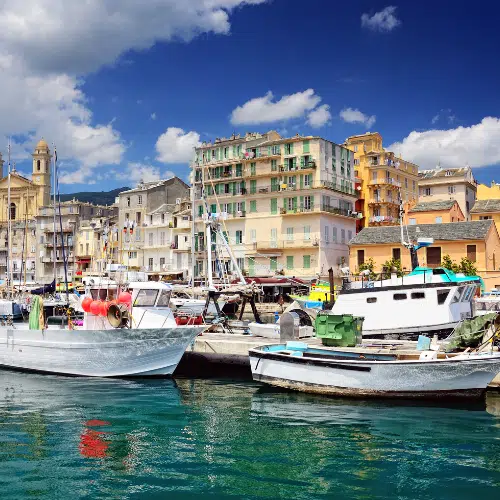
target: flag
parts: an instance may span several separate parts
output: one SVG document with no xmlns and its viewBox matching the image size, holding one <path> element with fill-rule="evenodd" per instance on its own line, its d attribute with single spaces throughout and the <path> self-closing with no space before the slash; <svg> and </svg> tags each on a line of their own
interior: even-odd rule
<svg viewBox="0 0 500 500">
<path fill-rule="evenodd" d="M 54 155 L 55 161 L 57 164 L 57 151 L 55 147 L 54 149 Z"/>
</svg>

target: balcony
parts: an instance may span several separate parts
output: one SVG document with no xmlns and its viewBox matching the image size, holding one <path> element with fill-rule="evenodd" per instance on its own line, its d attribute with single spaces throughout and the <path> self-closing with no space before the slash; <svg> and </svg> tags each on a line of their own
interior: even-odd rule
<svg viewBox="0 0 500 500">
<path fill-rule="evenodd" d="M 171 249 L 176 252 L 186 252 L 191 251 L 191 245 L 189 244 L 185 244 L 179 245 L 174 243 L 172 244 L 171 245 Z"/>
<path fill-rule="evenodd" d="M 374 179 L 369 182 L 370 187 L 371 186 L 380 185 L 387 185 L 399 188 L 401 187 L 401 183 L 393 178 L 382 178 L 378 179 Z"/>
<path fill-rule="evenodd" d="M 296 165 L 295 167 L 287 165 L 283 165 L 283 164 L 279 165 L 279 171 L 282 172 L 295 172 L 314 169 L 316 168 L 316 161 L 309 161 L 311 162 L 307 162 L 307 164 L 303 165 Z"/>
<path fill-rule="evenodd" d="M 75 229 L 71 226 L 63 226 L 62 229 L 63 232 L 71 232 L 71 234 L 74 230 Z M 54 233 L 54 229 L 52 225 L 51 227 L 49 227 L 43 228 L 43 232 L 46 233 Z M 61 229 L 59 225 L 57 224 L 55 225 L 57 226 L 55 232 L 57 233 L 61 231 Z"/>
<path fill-rule="evenodd" d="M 358 213 L 351 210 L 328 206 L 329 205 L 320 205 L 322 206 L 308 207 L 299 207 L 295 209 L 280 208 L 280 214 L 285 216 L 294 215 L 304 215 L 316 213 L 321 212 L 326 212 L 333 215 L 338 215 L 344 217 L 355 218 L 359 217 Z"/>
<path fill-rule="evenodd" d="M 399 202 L 397 200 L 380 198 L 373 198 L 375 199 L 371 199 L 368 201 L 369 205 L 380 205 L 389 204 L 399 206 Z"/>
<path fill-rule="evenodd" d="M 393 216 L 383 215 L 380 215 L 376 216 L 371 216 L 369 219 L 369 223 L 375 225 L 394 225 L 399 224 L 399 218 Z"/>
</svg>

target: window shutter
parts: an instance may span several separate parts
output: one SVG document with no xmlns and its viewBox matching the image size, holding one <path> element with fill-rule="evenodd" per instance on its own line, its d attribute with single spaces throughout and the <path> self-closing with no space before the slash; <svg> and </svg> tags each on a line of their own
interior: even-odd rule
<svg viewBox="0 0 500 500">
<path fill-rule="evenodd" d="M 303 210 L 304 208 L 304 196 L 300 196 L 300 209 Z"/>
<path fill-rule="evenodd" d="M 301 173 L 300 178 L 300 188 L 302 189 L 304 186 L 304 177 Z"/>
<path fill-rule="evenodd" d="M 300 164 L 302 168 L 303 167 L 305 166 L 305 159 L 303 155 L 300 160 Z"/>
<path fill-rule="evenodd" d="M 211 204 L 210 207 L 211 213 L 216 213 L 217 211 L 217 205 L 215 204 Z"/>
<path fill-rule="evenodd" d="M 297 160 L 297 158 L 295 157 L 293 157 L 293 168 L 296 168 Z"/>
<path fill-rule="evenodd" d="M 297 208 L 297 197 L 294 197 L 293 200 L 293 210 L 295 210 L 296 212 Z"/>
<path fill-rule="evenodd" d="M 232 184 L 232 192 L 233 196 L 236 195 L 236 184 L 234 181 Z"/>
<path fill-rule="evenodd" d="M 241 211 L 244 212 L 246 211 L 245 206 L 245 201 L 244 201 L 242 202 L 241 203 Z"/>
<path fill-rule="evenodd" d="M 289 147 L 290 149 L 290 154 L 293 154 L 294 148 L 294 143 L 290 143 Z"/>
<path fill-rule="evenodd" d="M 310 205 L 312 211 L 314 207 L 314 196 L 310 196 Z"/>
</svg>

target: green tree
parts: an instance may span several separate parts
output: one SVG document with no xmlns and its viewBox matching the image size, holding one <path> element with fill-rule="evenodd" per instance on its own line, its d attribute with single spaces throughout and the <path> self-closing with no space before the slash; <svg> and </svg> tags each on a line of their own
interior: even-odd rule
<svg viewBox="0 0 500 500">
<path fill-rule="evenodd" d="M 442 267 L 446 269 L 450 270 L 456 273 L 461 272 L 462 272 L 459 264 L 452 260 L 450 256 L 447 254 L 445 254 L 442 259 L 441 266 Z"/>
<path fill-rule="evenodd" d="M 366 260 L 366 261 L 359 265 L 359 272 L 360 272 L 368 270 L 370 279 L 374 279 L 376 278 L 376 274 L 374 270 L 375 266 L 375 263 L 372 257 Z"/>
<path fill-rule="evenodd" d="M 467 276 L 473 276 L 477 275 L 477 269 L 475 263 L 465 257 L 462 257 L 460 264 L 460 272 L 461 272 Z"/>
<path fill-rule="evenodd" d="M 387 274 L 391 274 L 392 273 L 392 269 L 395 268 L 397 276 L 399 277 L 403 276 L 403 272 L 401 262 L 399 259 L 395 259 L 394 258 L 386 260 L 382 266 L 382 270 L 387 269 Z"/>
</svg>

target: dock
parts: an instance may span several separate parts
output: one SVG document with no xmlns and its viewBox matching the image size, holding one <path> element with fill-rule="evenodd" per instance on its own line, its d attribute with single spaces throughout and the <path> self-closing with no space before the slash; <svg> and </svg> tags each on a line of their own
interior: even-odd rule
<svg viewBox="0 0 500 500">
<path fill-rule="evenodd" d="M 176 375 L 183 376 L 191 376 L 204 378 L 215 377 L 234 377 L 248 379 L 252 379 L 248 353 L 249 349 L 260 345 L 279 344 L 280 340 L 240 334 L 227 334 L 206 332 L 196 338 L 194 344 L 187 349 L 176 371 Z M 340 349 L 352 352 L 364 352 L 368 347 L 372 353 L 389 354 L 387 353 L 410 354 L 415 352 L 417 341 L 393 340 L 380 340 L 366 339 L 360 347 L 344 347 Z M 314 337 L 299 340 L 315 347 L 330 349 L 322 345 L 321 339 Z M 500 390 L 500 373 L 490 385 L 490 390 Z"/>
</svg>

